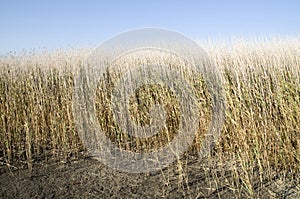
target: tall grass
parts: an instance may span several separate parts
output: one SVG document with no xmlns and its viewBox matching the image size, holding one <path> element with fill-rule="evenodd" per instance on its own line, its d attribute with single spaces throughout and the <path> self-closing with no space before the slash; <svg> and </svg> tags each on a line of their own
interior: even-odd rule
<svg viewBox="0 0 300 199">
<path fill-rule="evenodd" d="M 227 101 L 226 118 L 222 133 L 211 154 L 219 163 L 236 162 L 244 173 L 236 173 L 242 176 L 241 180 L 248 191 L 252 195 L 251 171 L 257 167 L 261 175 L 272 176 L 274 171 L 283 170 L 298 173 L 300 169 L 300 38 L 282 38 L 278 37 L 267 40 L 256 40 L 248 41 L 241 39 L 237 39 L 230 42 L 209 42 L 201 43 L 212 59 L 219 68 L 225 80 L 225 86 Z M 0 160 L 12 164 L 20 160 L 27 161 L 29 168 L 32 162 L 44 155 L 62 155 L 67 156 L 78 153 L 84 149 L 75 127 L 72 109 L 72 101 L 74 82 L 74 78 L 89 52 L 79 50 L 70 52 L 59 51 L 50 53 L 34 54 L 26 53 L 22 55 L 7 54 L 2 56 L 0 60 Z M 163 103 L 167 108 L 167 127 L 156 136 L 148 140 L 136 139 L 120 131 L 113 118 L 110 108 L 111 91 L 119 74 L 111 68 L 107 71 L 105 79 L 99 83 L 95 105 L 98 111 L 98 119 L 101 127 L 113 141 L 123 148 L 129 150 L 146 151 L 161 147 L 171 139 L 178 127 L 178 105 L 174 96 L 165 87 L 158 85 L 144 87 L 138 90 L 132 98 L 131 114 L 134 120 L 141 124 L 149 124 L 149 107 L 157 102 Z M 197 151 L 200 147 L 203 132 L 207 131 L 211 115 L 210 96 L 201 77 L 193 78 L 186 72 L 185 77 L 191 82 L 197 94 L 200 110 L 200 129 L 190 151 Z M 175 68 L 184 63 L 169 56 L 165 61 Z M 152 57 L 143 58 L 139 63 L 146 63 L 156 60 L 157 54 Z M 120 64 L 130 65 L 131 60 L 122 59 Z"/>
</svg>

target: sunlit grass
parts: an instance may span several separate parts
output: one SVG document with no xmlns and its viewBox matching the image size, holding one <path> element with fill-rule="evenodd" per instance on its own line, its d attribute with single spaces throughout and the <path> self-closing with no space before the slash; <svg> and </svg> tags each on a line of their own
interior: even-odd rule
<svg viewBox="0 0 300 199">
<path fill-rule="evenodd" d="M 234 170 L 229 186 L 240 189 L 246 189 L 250 196 L 253 196 L 253 176 L 257 169 L 261 178 L 271 178 L 277 172 L 297 174 L 300 168 L 300 38 L 277 38 L 267 41 L 253 41 L 235 40 L 229 44 L 216 42 L 202 45 L 220 70 L 225 80 L 226 99 L 227 105 L 226 118 L 222 133 L 209 158 L 214 158 L 219 164 L 228 165 Z M 68 52 L 59 51 L 50 53 L 36 54 L 13 55 L 9 54 L 1 57 L 0 62 L 0 159 L 8 164 L 13 164 L 21 160 L 27 162 L 30 168 L 34 160 L 48 154 L 65 156 L 74 155 L 84 149 L 75 127 L 72 109 L 72 101 L 74 82 L 74 78 L 85 59 L 88 55 L 88 51 L 78 51 Z M 162 147 L 173 138 L 178 127 L 180 111 L 174 94 L 161 85 L 146 86 L 136 91 L 136 96 L 132 96 L 130 109 L 133 120 L 141 125 L 149 124 L 149 108 L 157 102 L 163 103 L 167 109 L 167 120 L 165 128 L 157 135 L 149 139 L 137 139 L 121 132 L 113 118 L 110 105 L 111 95 L 115 80 L 119 77 L 118 71 L 111 68 L 110 75 L 99 83 L 95 105 L 100 126 L 114 142 L 126 150 L 141 151 L 148 151 Z M 207 131 L 211 115 L 210 96 L 202 77 L 192 78 L 191 73 L 186 72 L 185 76 L 193 86 L 197 96 L 199 105 L 200 128 L 190 151 L 197 151 L 200 147 L 203 134 Z M 170 67 L 175 68 L 184 63 L 169 56 L 164 62 L 171 62 Z M 141 60 L 139 63 L 153 61 L 157 55 Z M 134 62 L 131 58 L 120 63 L 129 65 Z M 179 167 L 182 171 L 182 162 L 178 161 Z"/>
</svg>

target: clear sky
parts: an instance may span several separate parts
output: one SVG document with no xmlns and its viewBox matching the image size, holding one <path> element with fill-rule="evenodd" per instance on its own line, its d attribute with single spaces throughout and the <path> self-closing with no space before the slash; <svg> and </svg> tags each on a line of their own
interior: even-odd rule
<svg viewBox="0 0 300 199">
<path fill-rule="evenodd" d="M 257 0 L 245 1 L 222 0 L 218 1 L 214 0 L 145 0 L 72 0 L 0 0 L 0 52 L 17 51 L 35 49 L 52 49 L 70 47 L 81 47 L 94 46 L 104 41 L 114 35 L 125 31 L 141 27 L 159 27 L 171 29 L 181 32 L 194 39 L 202 39 L 213 38 L 218 36 L 227 37 L 242 35 L 248 36 L 280 34 L 289 35 L 300 34 L 300 0 L 283 0 L 279 1 L 275 0 Z"/>
</svg>

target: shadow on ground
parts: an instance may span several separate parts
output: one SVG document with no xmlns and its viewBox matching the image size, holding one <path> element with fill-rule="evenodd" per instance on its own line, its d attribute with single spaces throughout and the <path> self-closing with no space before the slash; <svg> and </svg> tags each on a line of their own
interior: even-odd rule
<svg viewBox="0 0 300 199">
<path fill-rule="evenodd" d="M 25 168 L 19 168 L 9 167 L 5 165 L 0 166 L 0 198 L 300 198 L 300 193 L 299 180 L 286 178 L 283 180 L 279 177 L 269 180 L 257 178 L 257 182 L 253 187 L 254 193 L 249 192 L 240 180 L 232 180 L 233 171 L 227 170 L 210 169 L 204 166 L 203 160 L 201 161 L 192 158 L 186 161 L 183 173 L 178 172 L 176 164 L 172 165 L 164 170 L 154 173 L 140 174 L 122 173 L 109 168 L 97 161 L 89 157 L 82 157 L 67 161 L 60 161 L 58 158 L 34 163 L 32 173 Z"/>
</svg>

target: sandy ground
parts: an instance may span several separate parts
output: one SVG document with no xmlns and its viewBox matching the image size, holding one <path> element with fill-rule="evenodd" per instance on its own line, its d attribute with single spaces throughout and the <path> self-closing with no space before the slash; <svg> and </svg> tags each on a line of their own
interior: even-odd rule
<svg viewBox="0 0 300 199">
<path fill-rule="evenodd" d="M 251 195 L 246 188 L 237 189 L 233 184 L 234 180 L 230 180 L 233 173 L 229 170 L 220 170 L 216 169 L 212 171 L 206 168 L 204 163 L 195 159 L 187 160 L 187 164 L 184 168 L 185 173 L 182 177 L 178 172 L 176 164 L 172 165 L 164 170 L 153 173 L 141 174 L 122 173 L 112 169 L 89 157 L 82 156 L 68 161 L 62 161 L 57 158 L 53 158 L 47 161 L 41 161 L 34 163 L 32 173 L 25 168 L 6 167 L 7 165 L 0 166 L 0 198 L 296 198 L 300 198 L 300 189 L 299 176 L 283 180 L 275 175 L 274 179 L 260 179 L 257 176 L 257 183 L 254 183 L 253 189 L 256 191 Z M 242 180 L 238 181 L 242 185 Z"/>
</svg>

